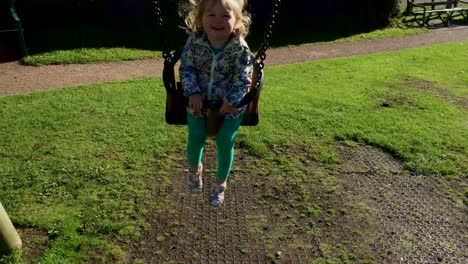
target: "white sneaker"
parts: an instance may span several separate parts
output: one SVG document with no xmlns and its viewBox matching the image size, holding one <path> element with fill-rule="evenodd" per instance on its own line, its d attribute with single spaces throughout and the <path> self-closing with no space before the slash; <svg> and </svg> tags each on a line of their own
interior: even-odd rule
<svg viewBox="0 0 468 264">
<path fill-rule="evenodd" d="M 222 205 L 224 201 L 225 195 L 226 184 L 224 185 L 220 185 L 222 184 L 215 183 L 215 185 L 214 190 L 210 196 L 210 204 L 213 206 L 218 207 Z"/>
</svg>

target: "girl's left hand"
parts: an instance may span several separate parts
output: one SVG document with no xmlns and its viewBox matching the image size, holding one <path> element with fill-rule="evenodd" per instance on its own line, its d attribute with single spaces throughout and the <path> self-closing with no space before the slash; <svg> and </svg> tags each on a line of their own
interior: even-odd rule
<svg viewBox="0 0 468 264">
<path fill-rule="evenodd" d="M 231 113 L 237 110 L 235 109 L 237 108 L 235 108 L 224 99 L 223 98 L 223 103 L 220 109 L 219 110 L 220 113 L 224 114 Z"/>
</svg>

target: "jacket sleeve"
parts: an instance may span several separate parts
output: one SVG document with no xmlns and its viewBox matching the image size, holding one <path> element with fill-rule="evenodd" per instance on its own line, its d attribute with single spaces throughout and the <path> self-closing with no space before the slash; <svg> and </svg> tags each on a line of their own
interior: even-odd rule
<svg viewBox="0 0 468 264">
<path fill-rule="evenodd" d="M 198 80 L 194 63 L 194 55 L 192 50 L 192 46 L 193 34 L 191 34 L 188 38 L 181 55 L 179 71 L 181 81 L 185 96 L 189 96 L 193 94 L 200 93 L 200 89 L 198 85 Z"/>
<path fill-rule="evenodd" d="M 235 106 L 242 100 L 244 96 L 248 91 L 251 85 L 252 80 L 253 64 L 253 60 L 251 52 L 248 48 L 244 48 L 236 54 L 234 62 L 234 69 L 233 80 L 231 89 L 225 98 L 227 102 L 233 106 Z"/>
</svg>

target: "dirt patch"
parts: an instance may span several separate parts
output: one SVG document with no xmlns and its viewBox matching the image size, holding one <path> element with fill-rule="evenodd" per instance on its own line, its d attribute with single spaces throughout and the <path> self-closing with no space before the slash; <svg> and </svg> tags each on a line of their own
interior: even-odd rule
<svg viewBox="0 0 468 264">
<path fill-rule="evenodd" d="M 279 177 L 266 170 L 255 170 L 255 160 L 246 160 L 246 154 L 241 150 L 237 153 L 235 162 L 236 166 L 230 178 L 225 205 L 221 208 L 215 208 L 209 205 L 208 200 L 215 174 L 215 154 L 213 145 L 208 145 L 204 162 L 205 166 L 204 174 L 205 186 L 201 194 L 190 194 L 187 190 L 182 159 L 177 162 L 178 166 L 170 177 L 174 181 L 164 189 L 157 193 L 155 198 L 167 195 L 169 208 L 156 215 L 146 217 L 150 225 L 142 229 L 140 239 L 135 245 L 128 262 L 132 262 L 139 259 L 147 263 L 188 263 L 210 263 L 214 262 L 231 263 L 262 263 L 274 261 L 293 261 L 298 263 L 312 253 L 318 254 L 318 248 L 312 237 L 301 236 L 301 230 L 308 229 L 312 232 L 310 225 L 304 226 L 304 223 L 297 223 L 292 220 L 297 218 L 293 205 L 285 204 L 273 212 L 268 200 L 278 196 L 286 197 L 278 187 L 267 193 L 264 188 L 271 187 L 270 183 L 260 180 L 264 177 L 271 178 Z M 287 228 L 293 231 L 286 232 Z"/>
<path fill-rule="evenodd" d="M 213 143 L 206 150 L 204 179 L 206 184 L 203 193 L 193 195 L 187 191 L 184 160 L 179 153 L 169 154 L 174 166 L 171 175 L 155 175 L 153 201 L 166 206 L 149 207 L 145 215 L 148 225 L 139 227 L 128 254 L 128 262 L 142 261 L 149 263 L 307 263 L 313 261 L 328 261 L 332 263 L 464 263 L 468 261 L 464 231 L 467 224 L 465 208 L 457 207 L 439 192 L 445 187 L 434 179 L 406 173 L 400 161 L 372 146 L 337 144 L 337 151 L 342 161 L 338 166 L 320 164 L 313 157 L 313 151 L 306 147 L 276 146 L 269 150 L 272 154 L 263 159 L 258 159 L 238 148 L 233 172 L 231 176 L 224 207 L 217 209 L 209 205 L 208 198 L 215 173 L 215 155 Z"/>
<path fill-rule="evenodd" d="M 38 261 L 48 247 L 50 242 L 49 240 L 47 231 L 39 229 L 33 228 L 18 228 L 17 230 L 20 237 L 22 241 L 22 249 L 21 253 L 22 259 L 28 261 L 33 262 Z"/>
<path fill-rule="evenodd" d="M 436 96 L 450 103 L 460 107 L 464 109 L 468 109 L 468 98 L 459 97 L 451 93 L 445 89 L 436 85 L 432 82 L 413 77 L 403 77 L 406 86 L 414 89 L 433 92 L 432 93 Z"/>
</svg>

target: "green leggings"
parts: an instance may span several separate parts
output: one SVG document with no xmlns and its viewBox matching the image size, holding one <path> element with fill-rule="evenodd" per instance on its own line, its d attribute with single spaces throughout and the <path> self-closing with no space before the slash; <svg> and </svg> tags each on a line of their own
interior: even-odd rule
<svg viewBox="0 0 468 264">
<path fill-rule="evenodd" d="M 217 160 L 217 179 L 222 180 L 227 180 L 233 163 L 234 155 L 234 144 L 237 132 L 241 124 L 242 118 L 235 119 L 224 119 L 223 123 L 216 136 Z M 207 135 L 207 118 L 196 117 L 189 113 L 187 114 L 188 132 L 187 157 L 190 167 L 197 167 L 201 162 L 205 143 Z"/>
</svg>

